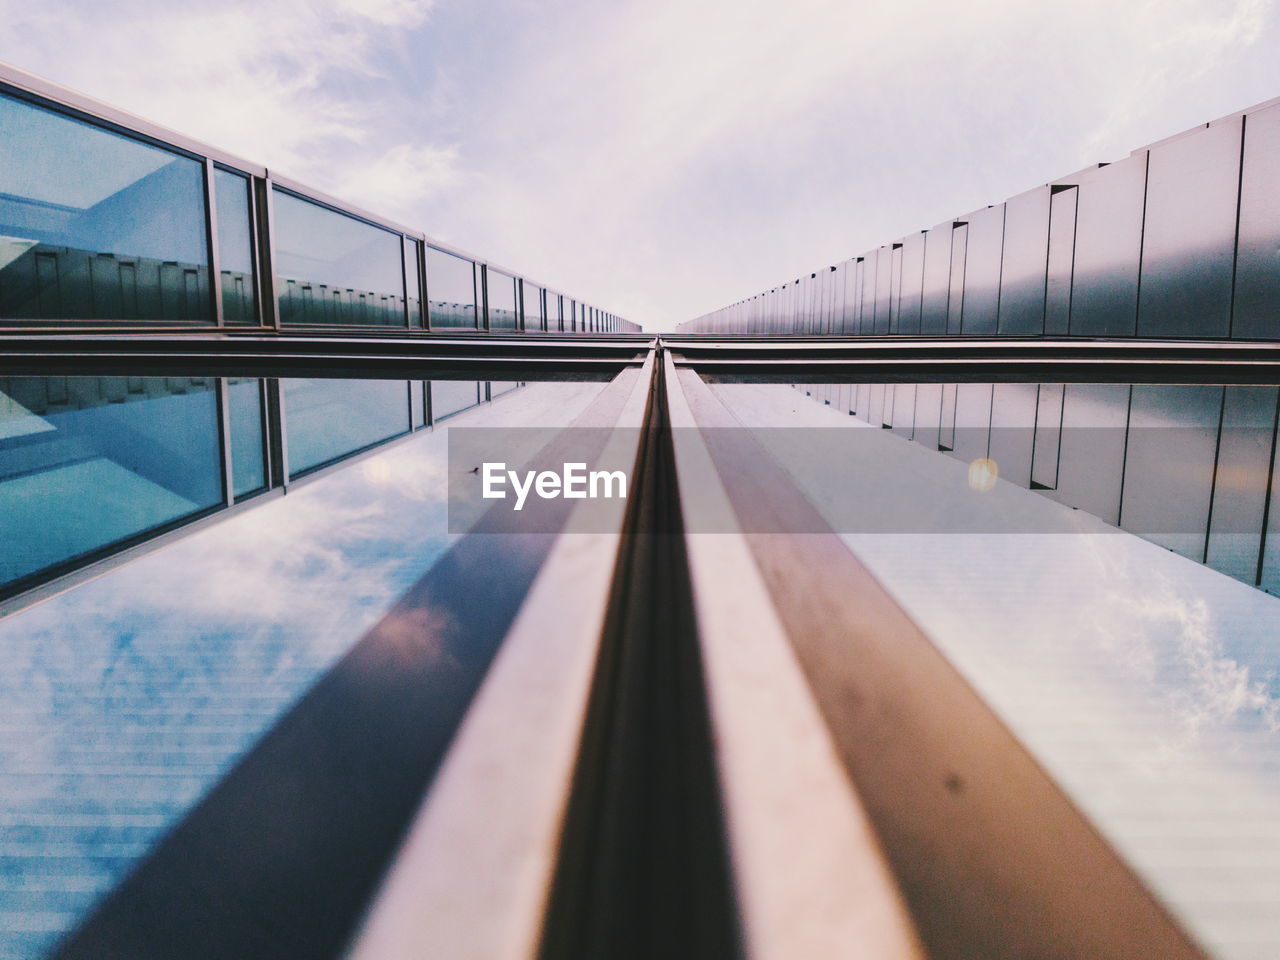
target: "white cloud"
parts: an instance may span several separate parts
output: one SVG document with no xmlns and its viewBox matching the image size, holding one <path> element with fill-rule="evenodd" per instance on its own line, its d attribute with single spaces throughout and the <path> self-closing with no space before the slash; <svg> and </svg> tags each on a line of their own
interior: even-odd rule
<svg viewBox="0 0 1280 960">
<path fill-rule="evenodd" d="M 142 0 L 97 5 L 61 0 L 32 4 L 0 0 L 0 49 L 18 65 L 214 145 L 323 187 L 343 179 L 342 165 L 333 163 L 344 145 L 358 143 L 377 151 L 386 123 L 385 111 L 349 85 L 381 80 L 381 93 L 389 99 L 401 95 L 384 77 L 380 64 L 400 33 L 425 23 L 433 0 L 241 0 L 192 6 Z M 395 144 L 400 150 L 429 151 L 429 143 Z"/>
</svg>

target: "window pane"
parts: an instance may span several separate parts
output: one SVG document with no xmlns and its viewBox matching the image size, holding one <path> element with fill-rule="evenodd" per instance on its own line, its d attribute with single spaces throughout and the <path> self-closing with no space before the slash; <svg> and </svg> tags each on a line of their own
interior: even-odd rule
<svg viewBox="0 0 1280 960">
<path fill-rule="evenodd" d="M 523 280 L 524 329 L 531 331 L 542 331 L 544 327 L 543 323 L 542 292 L 541 288 Z"/>
<path fill-rule="evenodd" d="M 516 329 L 516 318 L 515 281 L 513 277 L 493 270 L 487 270 L 488 319 L 490 329 Z"/>
<path fill-rule="evenodd" d="M 211 321 L 202 165 L 196 161 L 0 95 L 0 288 L 0 319 L 21 319 Z"/>
<path fill-rule="evenodd" d="M 260 490 L 267 485 L 263 450 L 261 380 L 256 379 L 228 379 L 229 414 L 234 495 L 238 498 Z"/>
<path fill-rule="evenodd" d="M 447 417 L 479 404 L 479 381 L 461 381 L 437 380 L 430 382 L 432 415 L 433 421 L 437 422 Z"/>
<path fill-rule="evenodd" d="M 407 285 L 409 325 L 413 327 L 422 327 L 422 321 L 421 302 L 419 298 L 419 281 L 421 257 L 421 245 L 415 241 L 406 237 L 403 241 L 404 263 L 404 273 Z"/>
<path fill-rule="evenodd" d="M 292 478 L 310 469 L 359 451 L 410 429 L 406 380 L 332 380 L 290 379 L 283 381 L 289 471 Z"/>
<path fill-rule="evenodd" d="M 0 588 L 22 578 L 222 503 L 221 459 L 216 398 L 212 380 L 178 378 L 79 377 L 0 377 L 0 544 Z"/>
<path fill-rule="evenodd" d="M 246 177 L 219 169 L 214 174 L 218 230 L 220 267 L 224 320 L 230 324 L 256 324 L 253 257 L 250 227 L 249 183 Z"/>
<path fill-rule="evenodd" d="M 282 323 L 404 326 L 402 254 L 398 235 L 277 190 L 274 194 L 275 257 Z"/>
<path fill-rule="evenodd" d="M 478 325 L 475 295 L 475 270 L 473 262 L 428 246 L 427 251 L 427 275 L 428 307 L 431 327 L 474 328 Z"/>
</svg>

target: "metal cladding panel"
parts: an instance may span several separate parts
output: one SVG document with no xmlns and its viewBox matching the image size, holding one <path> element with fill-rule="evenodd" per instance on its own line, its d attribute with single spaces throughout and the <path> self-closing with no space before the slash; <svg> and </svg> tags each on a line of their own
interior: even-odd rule
<svg viewBox="0 0 1280 960">
<path fill-rule="evenodd" d="M 1232 283 L 1243 117 L 1175 139 L 1150 151 L 1140 288 L 1138 331 L 1139 336 L 1228 337 L 1230 329 Z"/>
<path fill-rule="evenodd" d="M 1104 167 L 1091 169 L 1074 178 L 1064 178 L 1063 183 L 1076 183 L 1078 188 L 1070 330 L 1072 335 L 1131 336 L 1135 334 L 1147 159 L 1145 151 Z"/>
<path fill-rule="evenodd" d="M 863 383 L 856 385 L 855 391 L 854 402 L 852 409 L 856 416 L 869 421 L 869 414 L 872 388 L 870 384 Z"/>
<path fill-rule="evenodd" d="M 942 384 L 939 435 L 939 450 L 953 450 L 955 441 L 956 405 L 958 384 Z"/>
<path fill-rule="evenodd" d="M 951 233 L 951 249 L 950 272 L 946 334 L 955 335 L 961 332 L 961 316 L 965 278 L 968 223 L 956 223 Z"/>
<path fill-rule="evenodd" d="M 924 249 L 920 333 L 928 335 L 946 334 L 951 261 L 952 221 L 946 221 L 923 233 Z"/>
<path fill-rule="evenodd" d="M 1176 384 L 1137 384 L 1133 386 L 1125 461 L 1120 526 L 1194 560 L 1201 561 L 1205 553 L 1223 394 L 1223 386 Z"/>
<path fill-rule="evenodd" d="M 874 308 L 874 323 L 873 332 L 877 335 L 887 334 L 889 330 L 894 255 L 889 246 L 878 248 L 876 262 Z"/>
<path fill-rule="evenodd" d="M 1056 490 L 1050 496 L 1068 505 L 1082 509 L 1113 525 L 1118 525 L 1119 520 L 1128 417 L 1130 386 L 1125 384 L 1067 384 L 1064 393 Z"/>
<path fill-rule="evenodd" d="M 846 333 L 852 335 L 858 335 L 861 330 L 862 301 L 864 285 L 865 263 L 861 258 L 855 258 L 850 262 L 846 283 L 846 291 L 847 295 L 845 312 L 846 322 Z"/>
<path fill-rule="evenodd" d="M 1058 482 L 1058 465 L 1064 401 L 1064 384 L 1044 383 L 1038 386 L 1036 418 L 1031 480 L 1033 486 L 1045 489 L 1055 489 Z"/>
<path fill-rule="evenodd" d="M 1043 334 L 1048 255 L 1051 190 L 1046 185 L 1019 195 L 1006 202 L 1005 222 L 1001 272 L 998 332 L 1003 335 L 1027 336 Z"/>
<path fill-rule="evenodd" d="M 1030 486 L 1032 465 L 1038 390 L 1037 384 L 1002 383 L 993 385 L 990 446 L 988 456 L 996 463 L 999 476 L 1025 488 Z"/>
<path fill-rule="evenodd" d="M 1274 386 L 1230 385 L 1225 388 L 1221 438 L 1219 444 L 1206 562 L 1212 568 L 1248 583 L 1254 583 L 1257 576 L 1268 480 L 1274 440 L 1278 389 Z"/>
<path fill-rule="evenodd" d="M 1043 333 L 1049 336 L 1068 335 L 1070 326 L 1071 292 L 1073 271 L 1078 187 L 1055 188 L 1051 195 L 1048 240 L 1047 273 L 1045 289 Z"/>
<path fill-rule="evenodd" d="M 885 407 L 885 400 L 886 384 L 870 384 L 869 389 L 868 402 L 864 419 L 875 426 L 881 426 L 883 422 L 883 414 Z"/>
<path fill-rule="evenodd" d="M 916 384 L 899 383 L 894 386 L 894 403 L 891 418 L 891 426 L 894 432 L 908 439 L 913 438 L 918 388 Z"/>
<path fill-rule="evenodd" d="M 873 250 L 864 255 L 862 263 L 862 273 L 861 310 L 857 334 L 864 336 L 873 335 L 875 328 L 876 284 L 879 271 L 879 250 Z"/>
<path fill-rule="evenodd" d="M 1243 163 L 1240 190 L 1240 210 L 1232 337 L 1248 339 L 1280 339 L 1280 104 L 1247 116 L 1245 121 Z"/>
<path fill-rule="evenodd" d="M 932 450 L 938 450 L 940 429 L 943 385 L 936 383 L 920 383 L 916 389 L 915 418 L 913 434 L 914 440 Z"/>
<path fill-rule="evenodd" d="M 887 333 L 900 334 L 902 267 L 902 246 L 899 242 L 892 245 L 890 281 L 890 298 Z"/>
<path fill-rule="evenodd" d="M 1004 230 L 1005 204 L 1001 203 L 976 212 L 968 217 L 967 243 L 961 332 L 965 334 L 987 335 L 996 333 L 999 304 L 1001 264 Z"/>
<path fill-rule="evenodd" d="M 968 462 L 989 456 L 993 383 L 960 383 L 956 389 L 954 428 L 954 436 L 952 444 L 952 456 Z"/>
<path fill-rule="evenodd" d="M 901 251 L 902 256 L 900 290 L 900 302 L 898 328 L 899 332 L 905 334 L 919 334 L 921 330 L 921 311 L 926 233 L 919 232 L 904 238 Z"/>
<path fill-rule="evenodd" d="M 853 332 L 856 312 L 856 282 L 857 264 L 856 260 L 847 260 L 840 265 L 838 277 L 838 309 L 836 313 L 835 332 L 845 334 Z"/>
</svg>

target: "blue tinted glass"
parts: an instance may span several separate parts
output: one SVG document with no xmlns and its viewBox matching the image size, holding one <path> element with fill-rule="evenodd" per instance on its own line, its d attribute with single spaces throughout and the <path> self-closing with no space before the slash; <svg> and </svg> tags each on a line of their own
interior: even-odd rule
<svg viewBox="0 0 1280 960">
<path fill-rule="evenodd" d="M 0 589 L 15 581 L 222 503 L 221 463 L 216 396 L 211 379 L 102 377 L 64 378 L 0 378 L 0 545 Z"/>
<path fill-rule="evenodd" d="M 291 477 L 410 430 L 406 381 L 289 379 L 282 381 L 284 396 L 289 470 Z"/>
<path fill-rule="evenodd" d="M 445 475 L 445 434 L 426 433 L 411 444 L 379 453 L 355 469 L 337 471 L 314 484 L 213 525 L 0 623 L 0 727 L 31 734 L 0 737 L 0 816 L 6 843 L 0 862 L 0 957 L 36 960 L 77 923 L 353 644 L 447 548 L 445 496 L 426 496 Z M 441 667 L 456 675 L 452 656 Z"/>
<path fill-rule="evenodd" d="M 228 381 L 228 391 L 234 496 L 241 497 L 265 487 L 266 477 L 263 450 L 261 381 L 257 379 L 240 380 L 232 379 Z"/>
<path fill-rule="evenodd" d="M 214 176 L 218 230 L 220 280 L 222 288 L 224 322 L 232 324 L 256 324 L 253 253 L 250 229 L 249 181 L 246 177 L 219 169 Z"/>
<path fill-rule="evenodd" d="M 436 380 L 430 382 L 432 415 L 434 422 L 476 405 L 479 401 L 479 383 L 475 381 Z"/>
<path fill-rule="evenodd" d="M 26 319 L 211 321 L 202 165 L 196 161 L 0 95 L 0 288 L 0 319 Z"/>
<path fill-rule="evenodd" d="M 477 327 L 477 315 L 475 298 L 475 269 L 472 262 L 428 246 L 427 251 L 427 286 L 430 323 L 432 327 L 473 328 Z"/>
<path fill-rule="evenodd" d="M 274 194 L 274 218 L 276 269 L 282 323 L 296 324 L 381 325 L 404 326 L 404 294 L 401 240 L 400 236 L 275 189 Z"/>
<path fill-rule="evenodd" d="M 515 329 L 517 320 L 514 277 L 492 270 L 487 270 L 488 311 L 489 325 L 490 329 Z"/>
</svg>

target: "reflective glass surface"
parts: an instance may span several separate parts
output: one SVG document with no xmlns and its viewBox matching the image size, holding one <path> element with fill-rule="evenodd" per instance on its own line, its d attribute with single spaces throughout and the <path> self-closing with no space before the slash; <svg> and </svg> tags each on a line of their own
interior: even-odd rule
<svg viewBox="0 0 1280 960">
<path fill-rule="evenodd" d="M 999 204 L 975 213 L 968 218 L 964 279 L 962 332 L 967 335 L 989 335 L 997 332 L 997 323 L 1005 210 L 1005 204 Z"/>
<path fill-rule="evenodd" d="M 1070 325 L 1071 301 L 1078 188 L 1071 186 L 1051 193 L 1051 197 L 1043 330 L 1046 335 L 1061 336 L 1068 333 Z"/>
<path fill-rule="evenodd" d="M 426 250 L 428 308 L 432 328 L 475 328 L 477 323 L 475 266 L 472 262 L 429 246 Z"/>
<path fill-rule="evenodd" d="M 962 312 L 966 279 L 965 271 L 968 225 L 960 222 L 951 229 L 949 288 L 946 327 L 946 333 L 955 335 L 962 332 Z"/>
<path fill-rule="evenodd" d="M 447 429 L 431 430 L 333 470 L 282 497 L 266 498 L 88 582 L 0 620 L 0 831 L 0 957 L 41 958 L 198 805 L 294 709 L 441 556 L 451 543 L 446 520 Z M 601 383 L 538 384 L 526 388 L 521 402 L 484 405 L 457 421 L 468 426 L 553 427 L 569 423 L 604 388 Z M 168 380 L 170 394 L 115 404 L 109 439 L 118 447 L 139 444 L 147 426 L 129 412 L 159 402 L 167 429 L 176 431 L 185 418 L 177 405 L 179 380 Z M 422 667 L 442 692 L 477 684 L 492 652 L 450 647 Z M 22 410 L 5 401 L 6 436 L 14 438 L 62 430 L 55 412 L 32 413 L 36 404 L 27 386 Z M 341 391 L 329 381 L 286 390 L 286 403 L 299 398 L 370 407 L 374 390 Z M 357 670 L 344 676 L 376 701 L 404 691 L 376 689 L 387 677 Z M 422 725 L 456 726 L 466 702 L 422 716 Z M 337 775 L 352 762 L 345 754 L 326 755 L 324 740 L 308 745 Z M 406 410 L 406 384 L 390 381 L 385 400 L 402 417 Z M 69 504 L 45 491 L 44 524 Z M 249 395 L 256 380 L 228 383 L 232 397 Z M 291 425 L 305 416 L 294 403 L 285 415 Z M 15 541 L 4 538 L 3 557 L 10 564 Z M 203 393 L 214 411 L 212 380 Z M 67 491 L 92 498 L 92 487 Z M 190 465 L 174 456 L 174 473 Z"/>
<path fill-rule="evenodd" d="M 1049 239 L 1050 193 L 1049 187 L 1041 187 L 1010 199 L 1005 205 L 1005 234 L 1000 271 L 999 325 L 998 332 L 1003 335 L 1035 335 L 1043 332 L 1047 255 Z"/>
<path fill-rule="evenodd" d="M 1087 515 L 999 477 L 984 493 L 975 492 L 970 466 L 865 424 L 783 386 L 718 384 L 711 388 L 777 457 L 823 515 L 838 517 L 843 499 L 867 490 L 918 512 L 925 501 L 943 511 L 972 509 L 976 497 L 1002 513 L 1034 518 L 1034 525 L 1015 533 L 844 533 L 844 541 L 1174 916 L 1219 960 L 1264 960 L 1280 953 L 1280 919 L 1274 895 L 1280 880 L 1280 618 L 1280 600 L 1150 541 L 1113 530 Z M 1203 502 L 1199 414 L 1220 386 L 1133 386 L 1144 444 L 1166 436 L 1168 470 L 1140 449 L 1136 497 L 1149 496 L 1152 510 Z M 993 405 L 1010 409 L 998 422 L 1024 421 L 1037 385 L 998 383 Z M 1110 394 L 1098 386 L 1068 385 L 1077 389 L 1078 420 L 1086 407 L 1100 415 L 1091 428 L 1111 431 Z M 812 444 L 798 457 L 797 427 L 860 434 L 860 442 L 833 455 L 834 444 Z M 1275 403 L 1274 387 L 1264 387 L 1241 405 Z M 1251 423 L 1258 417 L 1242 409 L 1235 420 Z M 1130 387 L 1118 390 L 1126 407 Z"/>
<path fill-rule="evenodd" d="M 250 227 L 249 179 L 244 176 L 216 168 L 214 178 L 218 232 L 220 282 L 222 289 L 222 306 L 225 322 L 229 324 L 257 324 L 253 255 Z"/>
<path fill-rule="evenodd" d="M 1224 338 L 1229 336 L 1243 118 L 1237 118 L 1183 135 L 1151 149 L 1148 170 L 1142 254 L 1138 332 L 1139 336 L 1180 336 Z"/>
<path fill-rule="evenodd" d="M 516 305 L 516 280 L 512 277 L 492 269 L 486 269 L 487 279 L 488 313 L 489 329 L 515 330 L 517 326 L 518 317 Z"/>
<path fill-rule="evenodd" d="M 98 550 L 215 507 L 223 501 L 217 395 L 212 378 L 58 377 L 0 377 L 0 580 L 0 590 L 41 571 L 87 557 Z"/>
<path fill-rule="evenodd" d="M 291 476 L 297 476 L 311 469 L 406 432 L 410 431 L 408 382 L 389 380 L 350 380 L 288 379 L 281 382 L 284 398 L 289 469 Z"/>
<path fill-rule="evenodd" d="M 543 331 L 544 323 L 541 288 L 527 281 L 521 281 L 522 287 L 523 321 L 523 329 L 531 331 Z"/>
<path fill-rule="evenodd" d="M 1076 335 L 1131 336 L 1135 333 L 1147 159 L 1147 152 L 1141 152 L 1112 164 L 1084 171 L 1076 178 L 1064 178 L 1064 183 L 1077 185 L 1074 257 L 1070 333 Z"/>
<path fill-rule="evenodd" d="M 409 326 L 417 328 L 423 325 L 422 305 L 419 292 L 421 269 L 421 256 L 422 244 L 405 236 L 402 241 L 403 247 L 404 273 L 407 291 L 407 309 Z"/>
<path fill-rule="evenodd" d="M 456 380 L 435 380 L 430 382 L 432 417 L 437 421 L 455 414 L 479 403 L 482 398 L 482 384 L 476 381 Z"/>
<path fill-rule="evenodd" d="M 263 385 L 260 379 L 232 379 L 227 380 L 227 392 L 229 407 L 230 441 L 234 497 L 240 498 L 264 488 L 267 483 L 264 453 L 265 449 L 263 409 Z"/>
<path fill-rule="evenodd" d="M 562 295 L 547 292 L 547 326 L 549 331 L 558 332 L 564 329 L 562 321 Z"/>
<path fill-rule="evenodd" d="M 19 320 L 77 320 L 212 321 L 202 163 L 0 94 L 0 294 L 0 318 Z"/>
<path fill-rule="evenodd" d="M 949 221 L 934 227 L 925 234 L 924 270 L 920 333 L 930 335 L 940 335 L 946 333 L 950 282 L 952 225 Z"/>
<path fill-rule="evenodd" d="M 1234 294 L 1233 338 L 1280 338 L 1280 320 L 1275 306 L 1280 302 L 1280 270 L 1276 267 L 1280 249 L 1280 103 L 1245 118 L 1244 147 L 1241 173 L 1238 248 Z"/>
<path fill-rule="evenodd" d="M 298 324 L 405 326 L 401 239 L 398 235 L 276 189 L 273 198 L 274 247 L 281 323 Z"/>
</svg>

